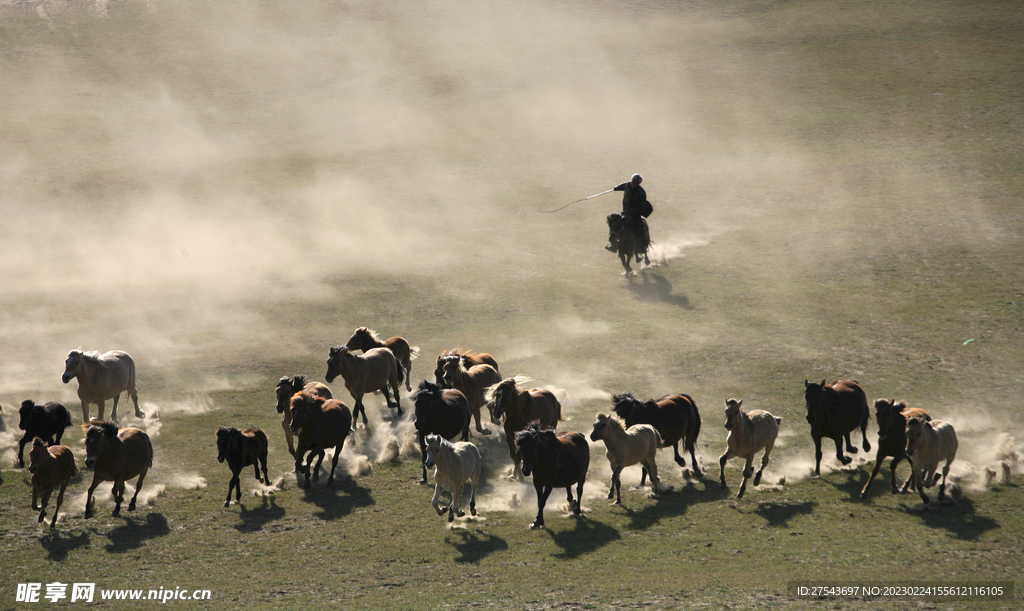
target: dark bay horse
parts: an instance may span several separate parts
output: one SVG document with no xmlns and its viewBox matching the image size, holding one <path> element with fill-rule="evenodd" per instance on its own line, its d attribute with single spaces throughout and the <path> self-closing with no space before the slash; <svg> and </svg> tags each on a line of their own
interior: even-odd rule
<svg viewBox="0 0 1024 611">
<path fill-rule="evenodd" d="M 360 350 L 364 353 L 374 348 L 387 348 L 393 353 L 400 367 L 404 368 L 407 390 L 411 393 L 411 361 L 416 359 L 419 355 L 419 347 L 410 346 L 409 342 L 403 337 L 396 336 L 381 340 L 377 332 L 366 327 L 358 327 L 345 345 L 351 350 Z"/>
<path fill-rule="evenodd" d="M 443 388 L 445 387 L 444 376 L 444 364 L 449 357 L 457 357 L 461 359 L 464 368 L 468 369 L 474 366 L 486 364 L 492 367 L 499 372 L 500 378 L 500 371 L 497 363 L 493 356 L 487 353 L 481 353 L 463 350 L 456 348 L 442 353 L 437 358 L 435 372 L 435 383 Z"/>
<path fill-rule="evenodd" d="M 544 526 L 543 510 L 549 495 L 555 487 L 565 487 L 570 508 L 576 516 L 581 515 L 582 490 L 585 482 L 590 460 L 589 445 L 583 433 L 573 432 L 555 433 L 554 429 L 543 429 L 538 421 L 534 421 L 523 430 L 515 433 L 515 442 L 519 453 L 522 457 L 522 470 L 525 476 L 532 476 L 538 500 L 538 514 L 530 528 L 540 528 Z M 575 502 L 572 490 L 573 483 L 577 486 Z"/>
<path fill-rule="evenodd" d="M 93 492 L 102 481 L 115 481 L 112 490 L 116 505 L 111 515 L 118 516 L 123 501 L 126 481 L 137 476 L 136 489 L 128 507 L 128 511 L 135 511 L 137 498 L 153 460 L 153 448 L 149 436 L 139 428 L 128 428 L 119 430 L 115 423 L 93 420 L 87 427 L 85 440 L 86 452 L 85 466 L 94 470 L 93 480 L 87 492 L 85 514 L 88 518 L 92 515 Z"/>
<path fill-rule="evenodd" d="M 295 469 L 304 475 L 304 488 L 309 489 L 311 485 L 310 468 L 315 454 L 318 458 L 312 477 L 313 482 L 318 480 L 320 468 L 327 449 L 334 448 L 331 471 L 328 480 L 328 485 L 333 484 L 336 466 L 353 423 L 353 417 L 347 405 L 340 401 L 332 399 L 328 400 L 303 391 L 293 396 L 291 401 L 292 419 L 291 429 L 297 436 L 297 445 L 295 453 Z M 304 468 L 301 462 L 306 458 Z"/>
<path fill-rule="evenodd" d="M 278 413 L 282 415 L 282 427 L 285 433 L 289 453 L 294 457 L 294 447 L 293 434 L 290 427 L 291 423 L 291 417 L 290 404 L 292 396 L 303 391 L 328 399 L 332 399 L 333 395 L 329 387 L 316 381 L 307 381 L 304 375 L 296 375 L 290 379 L 286 376 L 280 378 L 276 388 L 277 403 L 276 408 Z"/>
<path fill-rule="evenodd" d="M 486 405 L 485 389 L 501 381 L 500 374 L 490 365 L 486 364 L 476 365 L 466 368 L 461 357 L 457 356 L 449 356 L 445 358 L 443 369 L 443 380 L 446 387 L 458 389 L 464 393 L 468 401 L 470 410 L 475 421 L 476 430 L 483 435 L 489 435 L 492 431 L 482 428 L 481 421 L 480 409 Z"/>
<path fill-rule="evenodd" d="M 461 391 L 454 389 L 443 389 L 427 380 L 423 380 L 413 395 L 415 410 L 415 426 L 421 451 L 422 484 L 427 483 L 425 436 L 432 434 L 439 435 L 450 441 L 459 435 L 461 441 L 468 442 L 471 414 L 466 397 Z"/>
<path fill-rule="evenodd" d="M 616 253 L 620 259 L 627 275 L 633 273 L 629 261 L 634 256 L 638 265 L 641 261 L 641 256 L 646 264 L 650 264 L 647 252 L 650 245 L 649 241 L 642 241 L 628 225 L 620 214 L 614 213 L 609 215 L 606 219 L 610 232 L 619 236 L 616 245 Z M 646 219 L 641 218 L 640 221 L 646 225 Z"/>
<path fill-rule="evenodd" d="M 700 432 L 701 418 L 694 400 L 689 395 L 683 394 L 667 395 L 657 400 L 640 401 L 630 392 L 615 395 L 612 399 L 615 413 L 624 419 L 627 427 L 642 423 L 653 425 L 663 439 L 663 447 L 673 446 L 675 463 L 684 468 L 686 463 L 679 449 L 679 442 L 683 442 L 684 449 L 690 453 L 694 473 L 700 476 L 701 472 L 695 456 L 695 445 Z"/>
<path fill-rule="evenodd" d="M 385 396 L 388 408 L 396 408 L 399 418 L 403 413 L 399 400 L 399 391 L 403 374 L 392 352 L 385 348 L 375 348 L 366 352 L 361 356 L 352 352 L 345 346 L 331 348 L 329 352 L 328 369 L 325 379 L 331 384 L 339 374 L 343 377 L 347 389 L 355 401 L 352 414 L 354 423 L 361 412 L 364 426 L 368 423 L 362 399 L 366 392 L 381 391 Z M 394 401 L 389 392 L 389 386 L 394 395 Z"/>
<path fill-rule="evenodd" d="M 531 422 L 539 422 L 540 426 L 554 429 L 562 418 L 560 402 L 550 390 L 535 388 L 521 390 L 519 385 L 530 381 L 526 376 L 516 376 L 503 380 L 499 383 L 488 388 L 485 396 L 491 408 L 493 422 L 499 423 L 504 415 L 504 428 L 511 458 L 513 462 L 512 479 L 520 479 L 520 457 L 516 445 L 516 433 L 524 429 Z"/>
<path fill-rule="evenodd" d="M 882 463 L 886 457 L 893 457 L 890 464 L 891 476 L 890 481 L 892 494 L 897 493 L 896 467 L 901 460 L 910 460 L 907 450 L 906 426 L 909 418 L 919 418 L 930 422 L 931 417 L 924 409 L 908 407 L 907 402 L 884 399 L 877 399 L 874 403 L 876 418 L 879 429 L 877 450 L 875 464 L 860 494 L 862 499 L 867 497 L 869 487 L 881 468 Z M 913 472 L 901 489 L 905 492 L 913 483 Z"/>
<path fill-rule="evenodd" d="M 869 411 L 865 392 L 856 381 L 840 380 L 827 385 L 824 380 L 819 384 L 805 381 L 805 398 L 807 410 L 806 420 L 811 426 L 811 435 L 815 445 L 816 460 L 813 475 L 820 476 L 820 462 L 822 457 L 821 440 L 825 437 L 834 439 L 837 459 L 844 465 L 851 463 L 853 458 L 844 455 L 842 443 L 845 439 L 846 452 L 855 453 L 859 450 L 851 444 L 850 433 L 860 427 L 863 440 L 862 446 L 865 451 L 872 449 L 866 435 L 869 418 Z"/>
</svg>

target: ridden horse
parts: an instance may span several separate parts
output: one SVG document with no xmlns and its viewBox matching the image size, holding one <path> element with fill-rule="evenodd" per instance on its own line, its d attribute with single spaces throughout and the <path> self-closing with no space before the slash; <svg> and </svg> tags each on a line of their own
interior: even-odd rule
<svg viewBox="0 0 1024 611">
<path fill-rule="evenodd" d="M 870 451 L 871 447 L 866 435 L 869 418 L 869 411 L 865 393 L 856 381 L 839 380 L 831 384 L 826 384 L 824 379 L 819 385 L 805 380 L 805 398 L 807 410 L 806 420 L 811 426 L 811 435 L 815 445 L 816 460 L 813 475 L 820 476 L 820 463 L 822 456 L 821 441 L 824 436 L 833 439 L 836 446 L 836 457 L 844 465 L 851 463 L 853 458 L 844 455 L 842 441 L 845 440 L 846 452 L 857 453 L 858 449 L 851 444 L 850 433 L 860 427 L 863 440 L 862 446 L 865 451 Z"/>
<path fill-rule="evenodd" d="M 31 400 L 24 400 L 21 405 L 19 412 L 19 429 L 26 431 L 19 443 L 18 456 L 18 467 L 23 469 L 25 465 L 23 455 L 24 446 L 38 436 L 49 445 L 60 445 L 64 430 L 72 425 L 70 414 L 64 405 L 56 402 L 49 402 L 44 405 L 39 405 Z"/>
<path fill-rule="evenodd" d="M 701 429 L 701 418 L 695 402 L 689 395 L 683 394 L 667 395 L 655 401 L 640 402 L 631 391 L 613 396 L 614 412 L 624 419 L 627 427 L 643 423 L 652 425 L 662 437 L 663 447 L 673 446 L 675 463 L 684 468 L 686 463 L 679 450 L 679 442 L 683 441 L 684 449 L 690 453 L 694 473 L 699 477 L 702 473 L 695 456 L 695 445 Z"/>
<path fill-rule="evenodd" d="M 726 421 L 724 426 L 729 432 L 727 438 L 727 449 L 720 457 L 720 482 L 722 490 L 727 487 L 724 473 L 726 462 L 733 457 L 741 457 L 745 459 L 742 483 L 736 498 L 742 498 L 748 480 L 753 474 L 753 462 L 756 452 L 764 449 L 760 467 L 753 479 L 753 485 L 758 487 L 764 469 L 769 462 L 769 457 L 777 437 L 782 418 L 763 410 L 753 410 L 746 413 L 742 408 L 742 400 L 727 399 L 725 411 Z"/>
<path fill-rule="evenodd" d="M 329 387 L 321 383 L 314 381 L 307 382 L 304 375 L 295 375 L 291 380 L 286 376 L 280 378 L 276 390 L 277 401 L 276 408 L 278 413 L 283 415 L 282 422 L 282 427 L 285 433 L 289 453 L 294 456 L 293 434 L 290 427 L 291 423 L 290 401 L 292 397 L 299 392 L 304 391 L 328 399 L 332 399 L 333 395 Z"/>
<path fill-rule="evenodd" d="M 585 482 L 590 458 L 589 445 L 583 433 L 573 432 L 555 433 L 554 429 L 542 429 L 539 421 L 533 421 L 525 429 L 515 433 L 515 444 L 522 458 L 522 472 L 528 477 L 532 474 L 538 501 L 538 514 L 530 528 L 540 528 L 544 526 L 543 510 L 550 494 L 555 487 L 565 487 L 570 508 L 576 516 L 581 515 L 582 490 Z M 575 503 L 572 491 L 572 484 L 577 484 Z"/>
<path fill-rule="evenodd" d="M 229 481 L 229 487 L 227 497 L 224 503 L 224 507 L 229 507 L 233 488 L 236 493 L 236 502 L 240 502 L 241 493 L 240 474 L 243 468 L 250 465 L 254 467 L 256 481 L 270 486 L 269 476 L 267 472 L 268 438 L 264 431 L 256 427 L 251 427 L 241 430 L 236 428 L 219 427 L 216 433 L 218 453 L 218 462 L 224 463 L 226 459 L 233 476 Z M 263 470 L 263 478 L 260 477 L 260 465 Z"/>
<path fill-rule="evenodd" d="M 912 464 L 914 481 L 923 503 L 927 504 L 929 500 L 923 488 L 934 486 L 940 478 L 936 473 L 939 461 L 946 460 L 941 475 L 942 482 L 937 499 L 941 502 L 945 496 L 946 479 L 952 462 L 955 458 L 958 447 L 958 441 L 954 428 L 950 423 L 938 420 L 927 421 L 920 418 L 910 418 L 907 423 L 906 433 L 907 439 L 907 452 Z"/>
<path fill-rule="evenodd" d="M 450 440 L 457 436 L 461 436 L 461 441 L 468 441 L 471 415 L 466 397 L 461 391 L 453 389 L 444 389 L 424 379 L 413 396 L 415 408 L 415 426 L 421 451 L 422 484 L 427 483 L 425 437 L 430 434 L 436 434 Z"/>
<path fill-rule="evenodd" d="M 328 479 L 328 485 L 333 484 L 336 467 L 346 439 L 352 429 L 353 417 L 347 405 L 338 400 L 323 398 L 303 391 L 293 396 L 291 400 L 292 421 L 291 428 L 297 436 L 297 445 L 295 455 L 295 469 L 304 475 L 304 488 L 308 489 L 311 485 L 310 468 L 314 455 L 319 456 L 313 472 L 312 481 L 318 481 L 320 468 L 327 449 L 334 448 L 331 472 Z M 308 451 L 304 468 L 301 461 Z"/>
<path fill-rule="evenodd" d="M 35 437 L 30 451 L 30 463 L 29 470 L 32 475 L 31 481 L 32 487 L 32 509 L 39 511 L 38 522 L 43 522 L 46 514 L 46 508 L 53 490 L 59 488 L 59 490 L 50 527 L 54 529 L 63 500 L 65 490 L 67 485 L 76 472 L 75 458 L 70 448 L 62 445 L 48 446 L 41 438 Z M 37 498 L 41 502 L 37 508 Z"/>
<path fill-rule="evenodd" d="M 500 378 L 500 371 L 496 360 L 489 353 L 481 353 L 466 351 L 457 348 L 444 352 L 438 356 L 436 361 L 435 376 L 435 383 L 443 388 L 445 387 L 444 376 L 444 364 L 448 357 L 457 357 L 461 359 L 463 366 L 467 369 L 477 365 L 489 365 L 499 372 Z"/>
<path fill-rule="evenodd" d="M 534 388 L 527 390 L 520 390 L 519 385 L 527 383 L 531 379 L 522 375 L 505 379 L 487 389 L 485 395 L 492 414 L 492 422 L 500 424 L 502 415 L 505 417 L 504 428 L 511 458 L 513 462 L 512 479 L 521 479 L 520 464 L 521 460 L 516 445 L 516 433 L 524 429 L 530 422 L 537 421 L 544 427 L 556 428 L 558 422 L 562 420 L 560 403 L 550 390 Z"/>
<path fill-rule="evenodd" d="M 650 264 L 647 251 L 650 245 L 649 241 L 644 241 L 642 237 L 638 237 L 633 230 L 625 222 L 621 214 L 614 213 L 607 216 L 607 222 L 610 232 L 619 236 L 614 248 L 621 261 L 627 275 L 632 274 L 633 271 L 629 263 L 631 257 L 635 257 L 637 265 L 643 259 L 646 265 Z M 646 225 L 646 219 L 641 218 L 640 222 Z"/>
<path fill-rule="evenodd" d="M 366 392 L 380 391 L 384 394 L 388 408 L 396 408 L 399 418 L 403 413 L 399 400 L 399 391 L 403 373 L 391 351 L 385 348 L 375 348 L 365 352 L 362 356 L 354 354 L 345 346 L 331 348 L 329 353 L 328 370 L 325 378 L 328 383 L 332 383 L 339 374 L 343 377 L 347 389 L 355 401 L 353 409 L 353 422 L 357 422 L 358 416 L 361 412 L 364 426 L 369 426 L 362 399 Z M 388 389 L 389 385 L 394 394 L 394 401 Z"/>
<path fill-rule="evenodd" d="M 136 418 L 142 419 L 146 416 L 139 408 L 136 387 L 136 368 L 133 360 L 127 353 L 116 350 L 101 354 L 92 351 L 72 350 L 67 357 L 62 380 L 66 385 L 72 378 L 77 378 L 79 383 L 78 393 L 81 403 L 83 415 L 83 423 L 89 423 L 89 404 L 95 403 L 98 407 L 98 419 L 102 421 L 106 400 L 113 399 L 111 421 L 117 423 L 117 408 L 121 392 L 125 392 L 133 400 Z"/>
<path fill-rule="evenodd" d="M 436 483 L 431 505 L 439 516 L 448 513 L 448 521 L 452 522 L 456 515 L 462 517 L 466 514 L 458 507 L 466 480 L 471 482 L 470 512 L 473 516 L 477 515 L 475 499 L 481 473 L 482 463 L 480 451 L 474 444 L 467 442 L 452 443 L 438 435 L 428 435 L 426 439 L 427 455 L 425 463 L 428 468 L 436 467 L 434 477 Z M 447 491 L 452 495 L 452 502 L 446 509 L 440 506 L 441 493 Z"/>
<path fill-rule="evenodd" d="M 86 453 L 85 466 L 94 469 L 94 478 L 87 492 L 85 515 L 91 517 L 94 491 L 102 481 L 114 481 L 112 491 L 115 501 L 115 506 L 112 515 L 118 517 L 124 496 L 125 481 L 138 476 L 135 492 L 128 506 L 128 511 L 135 511 L 137 498 L 153 460 L 153 448 L 149 436 L 139 428 L 129 428 L 118 430 L 116 423 L 94 420 L 87 426 L 85 439 Z"/>
<path fill-rule="evenodd" d="M 491 430 L 482 428 L 480 410 L 487 402 L 484 389 L 500 382 L 501 378 L 496 369 L 492 366 L 487 364 L 475 365 L 467 369 L 464 365 L 461 357 L 452 355 L 445 358 L 443 366 L 443 380 L 445 386 L 462 391 L 467 398 L 471 412 L 475 421 L 476 430 L 483 435 L 491 435 Z"/>
<path fill-rule="evenodd" d="M 363 327 L 358 327 L 345 345 L 351 350 L 360 350 L 364 352 L 374 348 L 387 348 L 392 352 L 398 363 L 404 370 L 407 391 L 412 392 L 411 381 L 411 361 L 416 359 L 419 355 L 419 347 L 410 346 L 407 340 L 402 337 L 396 336 L 381 340 L 376 331 Z"/>
<path fill-rule="evenodd" d="M 620 473 L 625 467 L 640 463 L 645 472 L 649 473 L 652 487 L 656 495 L 660 490 L 660 480 L 657 473 L 656 457 L 657 449 L 663 444 L 660 435 L 651 425 L 639 424 L 627 428 L 624 421 L 615 414 L 609 416 L 602 413 L 597 415 L 590 438 L 593 441 L 604 440 L 607 450 L 607 455 L 612 471 L 611 486 L 607 499 L 617 498 L 613 504 L 621 504 L 621 488 Z"/>
<path fill-rule="evenodd" d="M 860 498 L 866 498 L 870 485 L 878 473 L 885 458 L 893 457 L 890 464 L 891 476 L 890 481 L 892 494 L 897 493 L 896 467 L 902 459 L 910 460 L 906 450 L 907 445 L 906 428 L 909 417 L 930 421 L 931 417 L 924 409 L 907 407 L 907 402 L 883 399 L 875 400 L 874 405 L 878 427 L 878 443 L 875 464 L 860 494 Z M 904 493 L 913 482 L 913 464 L 911 463 L 912 472 L 902 487 Z"/>
</svg>

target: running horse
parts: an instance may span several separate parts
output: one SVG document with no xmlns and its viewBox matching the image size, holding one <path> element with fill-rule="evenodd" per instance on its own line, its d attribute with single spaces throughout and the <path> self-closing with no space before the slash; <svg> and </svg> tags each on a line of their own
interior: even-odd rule
<svg viewBox="0 0 1024 611">
<path fill-rule="evenodd" d="M 644 240 L 642 236 L 638 236 L 628 225 L 622 215 L 618 213 L 609 214 L 606 220 L 611 234 L 617 234 L 618 238 L 614 245 L 614 251 L 619 257 L 625 270 L 626 276 L 634 273 L 630 265 L 630 259 L 635 257 L 636 263 L 640 264 L 642 256 L 645 265 L 650 265 L 647 252 L 650 245 L 650 240 Z M 646 219 L 640 218 L 640 222 L 646 225 Z"/>
<path fill-rule="evenodd" d="M 405 338 L 397 336 L 381 340 L 377 332 L 366 327 L 358 327 L 345 345 L 351 350 L 360 350 L 364 353 L 374 348 L 387 348 L 393 353 L 399 365 L 405 372 L 406 385 L 407 391 L 412 392 L 411 379 L 411 361 L 416 359 L 420 352 L 419 347 L 411 346 Z"/>
<path fill-rule="evenodd" d="M 396 408 L 399 419 L 403 413 L 399 400 L 399 390 L 403 375 L 403 371 L 399 366 L 392 352 L 385 348 L 375 348 L 366 352 L 361 356 L 351 352 L 346 346 L 330 347 L 327 373 L 325 378 L 328 383 L 333 383 L 337 376 L 341 375 L 349 392 L 355 401 L 352 411 L 352 419 L 353 425 L 361 412 L 364 426 L 369 426 L 363 403 L 363 396 L 368 392 L 381 391 L 384 395 L 389 408 Z M 394 395 L 394 400 L 389 392 L 389 386 Z"/>
<path fill-rule="evenodd" d="M 68 355 L 62 381 L 66 384 L 76 377 L 79 383 L 78 394 L 82 405 L 83 423 L 90 423 L 89 404 L 95 403 L 98 407 L 98 419 L 103 420 L 106 399 L 113 399 L 111 421 L 117 423 L 117 410 L 120 393 L 125 392 L 133 400 L 136 418 L 142 419 L 146 416 L 139 408 L 136 387 L 136 369 L 133 359 L 127 353 L 115 350 L 102 354 L 92 351 L 72 350 Z"/>
</svg>

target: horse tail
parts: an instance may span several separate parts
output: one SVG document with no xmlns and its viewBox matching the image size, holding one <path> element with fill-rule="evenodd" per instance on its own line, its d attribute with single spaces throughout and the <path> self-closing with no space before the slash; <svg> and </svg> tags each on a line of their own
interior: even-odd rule
<svg viewBox="0 0 1024 611">
<path fill-rule="evenodd" d="M 404 379 L 404 368 L 396 363 L 397 377 L 399 385 L 403 383 Z"/>
<path fill-rule="evenodd" d="M 691 407 L 691 425 L 688 429 L 686 437 L 686 445 L 688 450 L 695 451 L 696 442 L 700 433 L 702 423 L 698 408 L 694 399 L 686 393 L 682 395 L 689 400 Z"/>
<path fill-rule="evenodd" d="M 420 354 L 420 348 L 417 346 L 410 346 L 410 361 L 417 359 Z"/>
</svg>

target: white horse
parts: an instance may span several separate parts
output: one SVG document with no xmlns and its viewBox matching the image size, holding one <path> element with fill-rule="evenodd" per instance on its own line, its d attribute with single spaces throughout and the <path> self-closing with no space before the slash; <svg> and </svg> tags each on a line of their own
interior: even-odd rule
<svg viewBox="0 0 1024 611">
<path fill-rule="evenodd" d="M 461 518 L 466 514 L 459 507 L 459 502 L 466 480 L 470 481 L 472 485 L 470 504 L 471 515 L 476 516 L 475 499 L 481 473 L 482 461 L 479 449 L 470 442 L 450 442 L 439 435 L 431 434 L 426 437 L 426 468 L 436 467 L 434 475 L 436 485 L 431 504 L 440 517 L 447 511 L 449 515 L 448 521 L 452 522 L 457 514 Z M 452 504 L 442 509 L 440 503 L 440 496 L 445 490 L 452 495 Z"/>
<path fill-rule="evenodd" d="M 120 393 L 126 392 L 133 400 L 136 417 L 141 419 L 146 416 L 139 408 L 136 387 L 136 369 L 133 359 L 127 353 L 116 350 L 101 354 L 91 351 L 73 350 L 68 355 L 62 381 L 66 384 L 76 377 L 79 383 L 78 394 L 82 407 L 84 423 L 89 423 L 89 404 L 94 403 L 98 406 L 98 419 L 103 420 L 106 399 L 113 399 L 113 404 L 110 421 L 117 422 L 117 410 Z"/>
<path fill-rule="evenodd" d="M 625 467 L 641 463 L 645 473 L 649 475 L 653 491 L 657 494 L 661 488 L 655 460 L 658 448 L 662 445 L 662 438 L 653 426 L 646 424 L 637 424 L 627 429 L 623 420 L 617 415 L 608 416 L 602 413 L 597 415 L 590 438 L 593 441 L 604 440 L 607 450 L 607 455 L 612 471 L 611 487 L 607 499 L 616 498 L 615 504 L 621 504 L 621 489 L 620 473 Z"/>
</svg>

